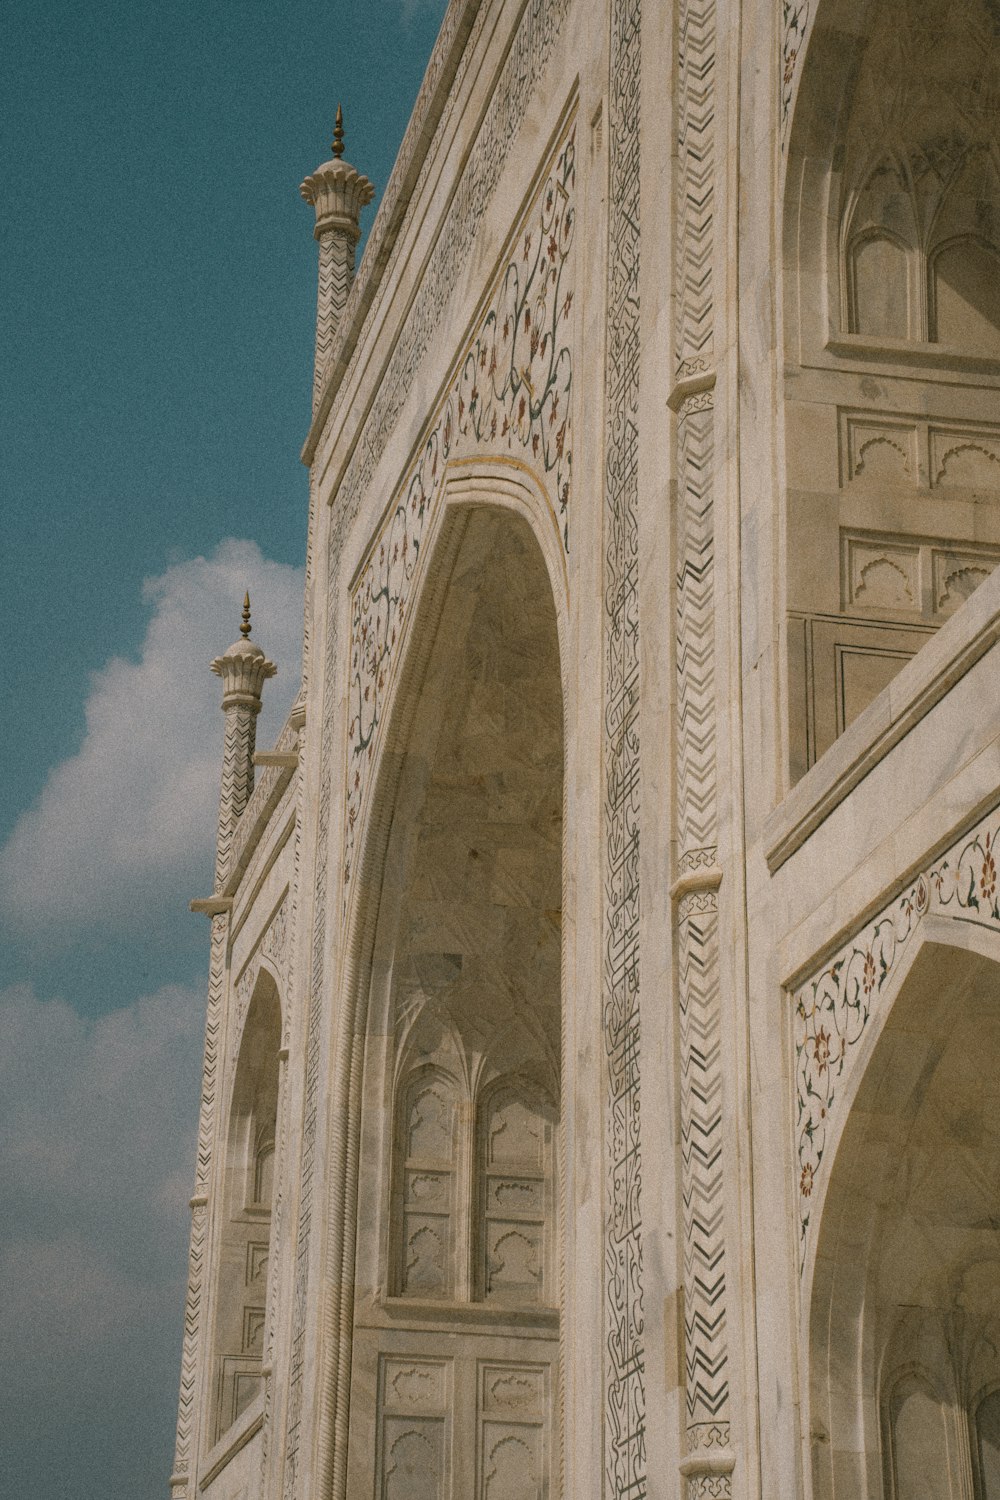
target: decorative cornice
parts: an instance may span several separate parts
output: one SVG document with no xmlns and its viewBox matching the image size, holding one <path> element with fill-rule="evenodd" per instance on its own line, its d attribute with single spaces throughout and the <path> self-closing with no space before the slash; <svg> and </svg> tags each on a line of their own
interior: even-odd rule
<svg viewBox="0 0 1000 1500">
<path fill-rule="evenodd" d="M 200 898 L 191 900 L 188 907 L 192 912 L 213 917 L 230 913 L 234 904 L 232 897 L 214 896 L 207 898 Z"/>
</svg>

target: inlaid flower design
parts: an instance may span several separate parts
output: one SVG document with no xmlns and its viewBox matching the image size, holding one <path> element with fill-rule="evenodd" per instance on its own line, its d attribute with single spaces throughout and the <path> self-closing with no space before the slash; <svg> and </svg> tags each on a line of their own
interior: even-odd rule
<svg viewBox="0 0 1000 1500">
<path fill-rule="evenodd" d="M 783 41 L 782 46 L 781 107 L 781 122 L 783 136 L 786 131 L 790 120 L 797 68 L 800 61 L 811 19 L 811 0 L 782 0 Z"/>
</svg>

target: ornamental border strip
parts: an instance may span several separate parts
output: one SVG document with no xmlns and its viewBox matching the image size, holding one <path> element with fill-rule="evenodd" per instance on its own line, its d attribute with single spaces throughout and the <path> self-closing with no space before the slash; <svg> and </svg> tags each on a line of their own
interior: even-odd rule
<svg viewBox="0 0 1000 1500">
<path fill-rule="evenodd" d="M 1000 808 L 993 810 L 922 872 L 838 950 L 832 960 L 794 992 L 796 1112 L 800 1276 L 804 1269 L 810 1239 L 812 1204 L 825 1170 L 831 1118 L 835 1115 L 841 1091 L 851 1078 L 858 1047 L 872 1018 L 882 1010 L 896 963 L 927 915 L 939 915 L 1000 932 L 1000 882 L 997 871 Z"/>
</svg>

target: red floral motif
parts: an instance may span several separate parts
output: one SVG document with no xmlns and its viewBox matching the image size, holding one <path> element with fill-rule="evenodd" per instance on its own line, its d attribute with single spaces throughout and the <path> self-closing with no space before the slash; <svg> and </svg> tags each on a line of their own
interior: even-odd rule
<svg viewBox="0 0 1000 1500">
<path fill-rule="evenodd" d="M 802 1168 L 800 1178 L 800 1192 L 803 1197 L 810 1197 L 813 1189 L 815 1173 L 811 1163 L 807 1162 Z"/>
<path fill-rule="evenodd" d="M 870 996 L 875 986 L 876 974 L 876 969 L 874 957 L 870 949 L 865 954 L 863 969 L 862 986 L 865 996 Z"/>
<path fill-rule="evenodd" d="M 984 900 L 991 903 L 996 891 L 996 867 L 990 846 L 990 837 L 988 833 L 985 840 L 984 855 L 980 877 L 980 887 Z"/>
<path fill-rule="evenodd" d="M 821 1074 L 829 1065 L 831 1053 L 831 1034 L 822 1026 L 813 1040 L 813 1049 L 814 1061 L 818 1070 Z"/>
</svg>

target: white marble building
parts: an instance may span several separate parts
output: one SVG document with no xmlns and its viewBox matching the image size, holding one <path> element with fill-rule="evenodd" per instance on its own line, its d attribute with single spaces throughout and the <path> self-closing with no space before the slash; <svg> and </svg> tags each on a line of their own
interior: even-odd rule
<svg viewBox="0 0 1000 1500">
<path fill-rule="evenodd" d="M 271 663 L 248 639 L 219 657 L 226 731 L 215 889 L 199 906 L 212 923 L 208 1018 L 172 1500 L 695 1500 L 998 1500 L 1000 1489 L 1000 710 L 1000 61 L 1000 3 L 984 0 L 453 0 L 356 277 L 357 218 L 373 187 L 336 152 L 302 187 L 315 212 L 319 275 L 303 687 L 275 749 L 254 755 L 254 721 Z"/>
</svg>

